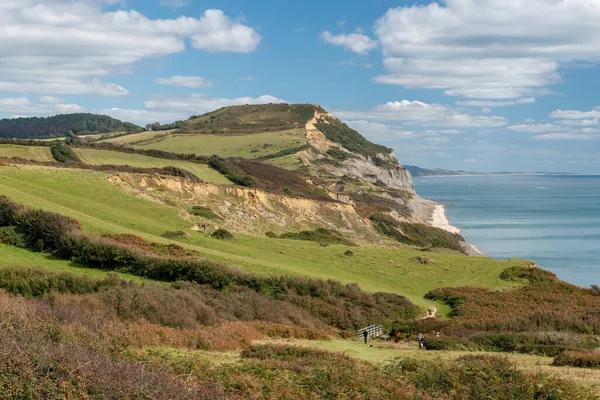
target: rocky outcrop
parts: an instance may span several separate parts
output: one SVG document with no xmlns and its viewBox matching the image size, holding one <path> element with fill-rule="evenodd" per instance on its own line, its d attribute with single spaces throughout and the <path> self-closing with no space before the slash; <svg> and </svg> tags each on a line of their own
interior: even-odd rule
<svg viewBox="0 0 600 400">
<path fill-rule="evenodd" d="M 386 162 L 386 166 L 379 166 L 369 158 L 362 155 L 351 152 L 338 143 L 329 140 L 317 127 L 317 122 L 328 124 L 330 120 L 335 119 L 330 113 L 316 111 L 314 117 L 306 125 L 307 138 L 310 148 L 300 153 L 300 158 L 307 167 L 316 161 L 329 158 L 327 152 L 334 148 L 348 155 L 347 159 L 330 164 L 321 164 L 319 168 L 336 177 L 346 176 L 370 183 L 381 183 L 393 189 L 400 189 L 414 192 L 415 188 L 409 171 L 400 165 L 392 153 L 381 153 L 376 156 Z"/>
</svg>

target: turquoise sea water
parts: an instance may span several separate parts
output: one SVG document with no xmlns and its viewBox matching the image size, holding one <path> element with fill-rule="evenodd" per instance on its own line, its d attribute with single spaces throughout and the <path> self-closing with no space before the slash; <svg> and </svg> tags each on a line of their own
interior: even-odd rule
<svg viewBox="0 0 600 400">
<path fill-rule="evenodd" d="M 492 176 L 480 177 L 463 176 L 455 177 L 414 178 L 419 195 L 448 205 L 446 212 L 451 224 L 461 229 L 465 238 L 483 251 L 486 255 L 501 259 L 516 257 L 534 261 L 543 268 L 554 272 L 561 279 L 580 286 L 588 287 L 592 284 L 600 284 L 600 176 Z"/>
</svg>

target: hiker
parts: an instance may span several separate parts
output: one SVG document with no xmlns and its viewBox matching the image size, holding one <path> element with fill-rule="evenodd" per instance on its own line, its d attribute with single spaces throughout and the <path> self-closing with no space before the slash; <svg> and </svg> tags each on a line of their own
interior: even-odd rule
<svg viewBox="0 0 600 400">
<path fill-rule="evenodd" d="M 364 343 L 367 344 L 369 334 L 367 330 L 366 329 L 363 331 Z"/>
<path fill-rule="evenodd" d="M 210 239 L 211 235 L 210 230 L 208 233 L 208 236 Z"/>
<path fill-rule="evenodd" d="M 206 232 L 206 225 L 203 224 L 202 227 L 203 232 Z"/>
<path fill-rule="evenodd" d="M 424 335 L 423 337 L 422 333 L 419 333 L 417 338 L 419 345 L 419 349 L 423 349 L 424 347 Z"/>
</svg>

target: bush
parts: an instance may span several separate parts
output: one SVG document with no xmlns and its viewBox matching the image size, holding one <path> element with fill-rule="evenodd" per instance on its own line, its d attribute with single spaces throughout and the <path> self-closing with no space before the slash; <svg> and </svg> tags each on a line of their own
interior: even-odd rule
<svg viewBox="0 0 600 400">
<path fill-rule="evenodd" d="M 323 246 L 331 244 L 339 244 L 349 246 L 357 246 L 354 243 L 344 238 L 341 233 L 336 231 L 323 228 L 319 228 L 313 231 L 302 231 L 298 233 L 286 233 L 279 236 L 277 238 L 286 239 L 299 240 L 316 242 Z"/>
<path fill-rule="evenodd" d="M 230 240 L 234 239 L 234 235 L 232 234 L 228 231 L 224 229 L 217 229 L 217 230 L 213 232 L 211 236 L 217 239 L 226 240 Z"/>
<path fill-rule="evenodd" d="M 552 274 L 537 268 L 512 267 L 502 273 L 504 279 L 527 279 L 529 284 L 520 288 L 504 291 L 498 291 L 479 288 L 446 288 L 436 289 L 426 294 L 427 299 L 444 302 L 452 307 L 451 315 L 455 316 L 454 321 L 468 329 L 477 330 L 505 332 L 532 332 L 547 331 L 570 332 L 580 334 L 600 334 L 600 297 L 593 294 L 591 290 L 582 288 L 560 281 Z"/>
<path fill-rule="evenodd" d="M 387 166 L 396 166 L 398 162 L 384 161 L 380 158 L 380 155 L 390 155 L 392 150 L 383 146 L 372 143 L 366 139 L 357 132 L 338 120 L 330 118 L 325 121 L 321 120 L 317 121 L 316 127 L 330 140 L 341 145 L 348 150 L 352 152 L 363 156 L 370 159 L 378 165 Z"/>
<path fill-rule="evenodd" d="M 51 144 L 50 148 L 52 156 L 57 161 L 61 163 L 74 162 L 82 162 L 73 151 L 70 147 L 67 146 L 64 142 L 60 141 L 56 141 Z"/>
<path fill-rule="evenodd" d="M 177 240 L 186 239 L 190 236 L 185 232 L 183 231 L 165 231 L 161 236 L 166 238 L 168 239 Z"/>
<path fill-rule="evenodd" d="M 0 242 L 5 244 L 17 247 L 24 248 L 26 247 L 26 242 L 25 237 L 21 234 L 17 232 L 14 226 L 4 226 L 0 228 Z"/>
<path fill-rule="evenodd" d="M 190 214 L 196 216 L 204 218 L 216 220 L 220 220 L 221 218 L 213 212 L 210 208 L 206 207 L 198 206 L 193 206 L 189 211 Z"/>
<path fill-rule="evenodd" d="M 10 268 L 8 269 L 0 269 L 0 288 L 12 294 L 22 296 L 28 298 L 39 298 L 47 295 L 53 292 L 82 294 L 96 292 L 102 287 L 115 284 L 115 279 L 99 280 L 67 273 L 51 273 L 40 269 L 32 268 Z"/>
<path fill-rule="evenodd" d="M 564 351 L 555 357 L 552 365 L 559 366 L 570 366 L 582 368 L 591 368 L 600 369 L 600 349 L 595 351 L 580 352 L 570 351 Z"/>
<path fill-rule="evenodd" d="M 491 399 L 507 400 L 512 399 L 528 400 L 574 398 L 593 399 L 594 395 L 572 383 L 541 374 L 528 374 L 503 357 L 487 356 L 466 356 L 450 362 L 439 361 L 419 361 L 412 359 L 395 360 L 379 366 L 351 358 L 346 355 L 329 353 L 325 351 L 292 346 L 276 345 L 253 345 L 242 353 L 242 359 L 239 363 L 221 366 L 219 373 L 221 382 L 225 387 L 232 388 L 234 394 L 244 398 L 311 398 L 336 399 Z"/>
</svg>

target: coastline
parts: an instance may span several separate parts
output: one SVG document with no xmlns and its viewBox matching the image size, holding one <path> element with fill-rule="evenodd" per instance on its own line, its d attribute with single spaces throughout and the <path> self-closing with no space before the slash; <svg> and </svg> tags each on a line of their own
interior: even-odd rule
<svg viewBox="0 0 600 400">
<path fill-rule="evenodd" d="M 461 234 L 461 230 L 456 227 L 451 225 L 446 215 L 445 209 L 444 205 L 439 204 L 434 206 L 435 207 L 432 213 L 430 221 L 431 225 L 437 228 L 442 229 L 449 232 L 457 234 Z"/>
<path fill-rule="evenodd" d="M 462 235 L 462 230 L 452 225 L 451 225 L 446 215 L 445 206 L 441 204 L 436 204 L 433 211 L 429 222 L 432 226 L 446 231 L 452 233 Z M 484 253 L 474 245 L 464 240 L 463 245 L 465 250 L 469 255 L 480 256 L 484 256 Z"/>
<path fill-rule="evenodd" d="M 429 175 L 421 175 L 413 176 L 413 178 L 436 178 L 465 177 L 493 177 L 512 176 L 510 177 L 519 176 L 534 176 L 563 177 L 596 177 L 600 176 L 600 174 L 553 174 L 519 173 L 504 173 L 506 174 L 499 173 L 493 174 L 495 173 L 484 173 L 478 174 L 475 173 L 471 174 L 451 174 Z"/>
</svg>

